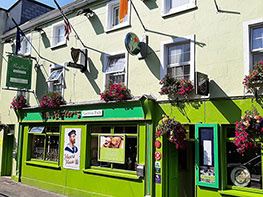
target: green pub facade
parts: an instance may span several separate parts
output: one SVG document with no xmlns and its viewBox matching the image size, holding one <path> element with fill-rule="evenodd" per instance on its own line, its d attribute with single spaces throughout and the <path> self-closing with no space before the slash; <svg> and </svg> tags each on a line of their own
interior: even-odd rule
<svg viewBox="0 0 263 197">
<path fill-rule="evenodd" d="M 65 105 L 55 109 L 27 108 L 18 111 L 20 129 L 18 155 L 17 178 L 24 183 L 69 196 L 186 196 L 262 196 L 262 159 L 261 146 L 248 153 L 239 154 L 233 141 L 235 133 L 235 122 L 239 120 L 246 110 L 254 106 L 261 112 L 261 106 L 250 99 L 222 99 L 198 101 L 180 101 L 176 104 L 171 102 L 163 101 L 158 102 L 150 97 L 145 96 L 128 101 L 122 102 L 94 102 L 71 105 Z M 162 113 L 172 117 L 183 124 L 187 131 L 187 145 L 185 149 L 178 150 L 173 143 L 169 142 L 167 136 L 155 137 L 156 127 L 162 118 Z M 70 133 L 74 129 L 75 139 L 74 144 L 78 150 L 67 154 L 66 148 L 70 143 Z M 117 143 L 113 144 L 113 140 L 122 139 Z"/>
</svg>

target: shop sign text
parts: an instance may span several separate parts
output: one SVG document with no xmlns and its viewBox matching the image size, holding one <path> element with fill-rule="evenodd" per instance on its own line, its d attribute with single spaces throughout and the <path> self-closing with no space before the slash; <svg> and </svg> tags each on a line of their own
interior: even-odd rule
<svg viewBox="0 0 263 197">
<path fill-rule="evenodd" d="M 74 116 L 78 118 L 79 120 L 81 117 L 81 112 L 79 111 L 74 111 L 62 110 L 64 111 L 58 110 L 56 110 L 52 112 L 42 112 L 42 118 L 45 119 L 51 119 L 60 120 L 58 119 L 64 120 L 64 118 L 73 118 Z"/>
</svg>

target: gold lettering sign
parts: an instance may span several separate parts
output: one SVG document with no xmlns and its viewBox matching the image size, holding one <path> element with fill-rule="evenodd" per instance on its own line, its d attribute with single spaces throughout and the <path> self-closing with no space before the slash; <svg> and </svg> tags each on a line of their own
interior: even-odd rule
<svg viewBox="0 0 263 197">
<path fill-rule="evenodd" d="M 42 117 L 43 119 L 47 119 L 60 120 L 58 119 L 64 120 L 64 118 L 73 118 L 75 115 L 79 120 L 81 117 L 81 112 L 79 111 L 71 111 L 63 110 L 65 111 L 58 110 L 56 110 L 52 112 L 42 112 Z"/>
</svg>

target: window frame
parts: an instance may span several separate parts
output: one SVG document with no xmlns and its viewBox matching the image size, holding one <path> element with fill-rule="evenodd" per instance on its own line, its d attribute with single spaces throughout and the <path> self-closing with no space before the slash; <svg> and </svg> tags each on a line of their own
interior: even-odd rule
<svg viewBox="0 0 263 197">
<path fill-rule="evenodd" d="M 87 138 L 87 142 L 88 142 L 86 146 L 87 152 L 88 152 L 86 160 L 86 169 L 83 171 L 88 172 L 94 170 L 96 170 L 99 175 L 100 174 L 104 174 L 102 173 L 104 171 L 108 172 L 128 174 L 134 176 L 136 176 L 137 172 L 136 171 L 114 168 L 113 165 L 118 163 L 114 163 L 108 162 L 110 163 L 110 167 L 106 167 L 94 166 L 91 165 L 91 153 L 90 155 L 91 147 L 91 140 L 92 136 L 97 136 L 105 134 L 106 135 L 124 135 L 127 141 L 127 137 L 136 137 L 137 139 L 137 159 L 136 157 L 137 163 L 140 159 L 139 160 L 140 146 L 140 130 L 141 124 L 139 123 L 131 123 L 127 124 L 119 123 L 110 124 L 105 123 L 107 124 L 90 124 L 88 127 L 87 132 L 88 130 Z M 138 129 L 136 134 L 126 133 L 115 133 L 114 130 L 117 127 L 131 127 L 134 126 Z M 91 133 L 91 129 L 95 126 L 104 127 L 110 127 L 110 133 Z M 132 177 L 137 179 L 139 177 Z M 98 171 L 103 171 L 99 173 Z"/>
<path fill-rule="evenodd" d="M 114 8 L 115 8 L 120 4 L 120 0 L 112 0 L 106 4 L 106 33 L 114 30 L 129 26 L 131 25 L 131 11 L 130 0 L 128 3 L 128 12 L 126 18 L 127 16 L 127 21 L 120 23 L 116 25 L 113 25 L 114 13 L 113 14 Z"/>
<path fill-rule="evenodd" d="M 126 51 L 122 51 L 120 52 L 116 52 L 109 54 L 105 54 L 104 57 L 103 74 L 104 72 L 104 80 L 103 84 L 104 90 L 106 89 L 108 84 L 107 79 L 107 75 L 110 74 L 118 73 L 118 71 L 106 72 L 107 64 L 108 66 L 109 60 L 110 58 L 115 56 L 119 56 L 124 54 L 125 56 L 124 74 L 125 75 L 124 78 L 125 82 L 124 80 L 124 84 L 127 88 L 128 84 L 128 52 Z"/>
<path fill-rule="evenodd" d="M 170 1 L 172 0 L 162 0 L 161 16 L 163 17 L 177 13 L 178 13 L 188 10 L 198 7 L 197 6 L 196 0 L 189 0 L 189 3 L 185 5 L 180 6 L 175 8 L 170 8 Z"/>
<path fill-rule="evenodd" d="M 161 42 L 161 54 L 160 76 L 161 80 L 167 73 L 168 67 L 168 50 L 169 46 L 187 42 L 189 41 L 190 43 L 190 59 L 189 63 L 190 67 L 190 73 L 189 80 L 194 81 L 195 65 L 195 35 L 191 35 L 189 36 L 177 38 L 172 38 L 172 39 Z"/>
<path fill-rule="evenodd" d="M 36 133 L 32 132 L 32 134 L 30 131 L 32 127 L 38 127 L 36 126 L 28 126 L 28 148 L 26 149 L 31 150 L 28 152 L 27 161 L 26 159 L 27 163 L 33 162 L 37 162 L 48 163 L 59 165 L 60 164 L 60 160 L 61 144 L 61 127 L 57 125 L 53 125 L 55 126 L 44 126 L 44 129 L 42 133 Z M 58 154 L 58 161 L 50 161 L 46 160 L 46 156 L 47 152 L 46 148 L 47 146 L 47 137 L 50 135 L 58 136 L 59 137 Z M 32 155 L 32 140 L 33 136 L 44 136 L 44 146 L 43 159 L 40 159 L 32 158 L 31 153 Z M 58 127 L 59 129 L 59 131 L 57 132 L 46 132 L 47 127 Z"/>
<path fill-rule="evenodd" d="M 61 46 L 66 45 L 67 43 L 66 37 L 64 34 L 64 41 L 62 42 L 58 42 L 58 39 L 56 35 L 58 28 L 60 28 L 62 25 L 64 29 L 64 21 L 60 21 L 60 22 L 53 24 L 51 28 L 52 28 L 52 32 L 51 30 L 52 36 L 51 35 L 52 39 L 52 42 L 51 49 Z"/>
<path fill-rule="evenodd" d="M 48 90 L 49 92 L 53 92 L 54 90 L 54 85 L 55 81 L 58 81 L 56 80 L 48 80 L 53 72 L 59 69 L 62 69 L 62 73 L 61 73 L 59 78 L 62 78 L 60 79 L 61 81 L 61 96 L 64 97 L 65 81 L 65 66 L 59 65 L 61 64 L 55 64 L 57 65 L 53 64 L 55 65 L 50 65 L 49 72 L 49 76 L 48 76 L 46 81 L 48 84 Z"/>
<path fill-rule="evenodd" d="M 249 73 L 253 65 L 253 59 L 252 54 L 253 52 L 251 51 L 252 45 L 252 34 L 251 36 L 252 29 L 259 27 L 263 27 L 263 18 L 258 18 L 260 19 L 257 19 L 249 21 L 243 23 L 243 31 L 244 39 L 243 37 L 244 47 L 244 76 L 249 75 Z M 261 49 L 259 50 L 257 50 L 257 52 L 259 51 L 262 53 L 263 53 L 263 49 Z"/>
</svg>

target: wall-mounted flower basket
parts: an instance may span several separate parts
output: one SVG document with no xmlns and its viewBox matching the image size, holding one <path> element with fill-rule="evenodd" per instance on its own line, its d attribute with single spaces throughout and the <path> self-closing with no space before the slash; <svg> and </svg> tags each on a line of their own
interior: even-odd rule
<svg viewBox="0 0 263 197">
<path fill-rule="evenodd" d="M 120 83 L 116 84 L 111 84 L 110 83 L 109 88 L 105 89 L 105 91 L 101 93 L 100 92 L 101 100 L 107 101 L 105 102 L 112 101 L 120 101 L 127 100 L 132 98 L 131 92 L 124 84 Z"/>
<path fill-rule="evenodd" d="M 159 93 L 162 95 L 168 95 L 169 100 L 170 99 L 174 99 L 179 96 L 182 96 L 187 97 L 194 89 L 194 88 L 191 81 L 187 79 L 176 79 L 167 74 L 159 83 L 161 85 L 162 85 L 161 89 Z"/>
<path fill-rule="evenodd" d="M 156 132 L 155 134 L 157 138 L 162 136 L 167 135 L 170 142 L 171 142 L 175 144 L 177 149 L 184 149 L 186 146 L 186 131 L 182 124 L 174 119 L 174 118 L 172 119 L 164 115 L 163 114 L 163 118 L 160 122 L 156 128 Z"/>
<path fill-rule="evenodd" d="M 58 107 L 63 104 L 65 104 L 65 103 L 62 97 L 59 93 L 55 92 L 49 92 L 49 93 L 42 95 L 41 100 L 40 107 L 44 107 L 49 108 Z"/>
<path fill-rule="evenodd" d="M 258 147 L 261 140 L 262 142 L 263 138 L 263 120 L 262 116 L 259 116 L 259 114 L 256 108 L 252 106 L 252 109 L 245 112 L 245 116 L 241 117 L 241 121 L 240 122 L 236 122 L 236 127 L 235 136 L 233 141 L 236 146 L 237 146 L 237 150 L 239 153 L 243 153 L 247 150 Z"/>
<path fill-rule="evenodd" d="M 15 96 L 12 101 L 11 104 L 10 108 L 15 110 L 25 108 L 23 107 L 27 107 L 27 101 L 23 95 L 19 95 L 21 96 Z"/>
<path fill-rule="evenodd" d="M 247 93 L 252 93 L 256 94 L 256 88 L 259 87 L 263 87 L 263 62 L 261 61 L 259 62 L 253 66 L 253 68 L 248 76 L 245 76 L 243 83 L 246 89 L 247 89 Z"/>
</svg>

